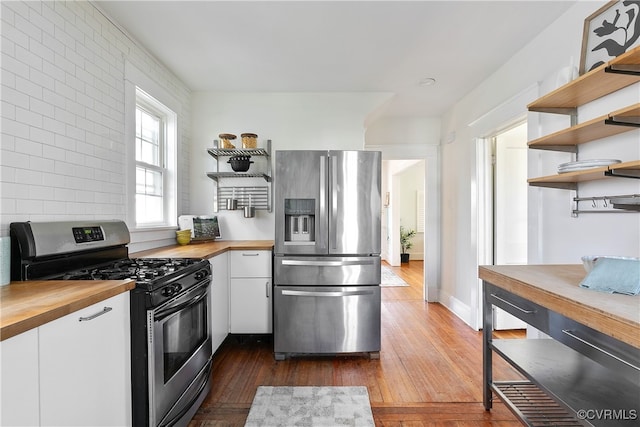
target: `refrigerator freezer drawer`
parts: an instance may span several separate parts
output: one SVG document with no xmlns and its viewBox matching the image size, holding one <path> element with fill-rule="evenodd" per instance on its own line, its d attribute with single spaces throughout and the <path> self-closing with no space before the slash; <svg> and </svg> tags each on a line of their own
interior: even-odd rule
<svg viewBox="0 0 640 427">
<path fill-rule="evenodd" d="M 326 354 L 372 352 L 379 352 L 381 343 L 381 292 L 379 286 L 336 287 L 276 286 L 274 292 L 274 350 L 278 359 L 282 359 L 284 354 Z"/>
<path fill-rule="evenodd" d="M 380 256 L 352 257 L 315 257 L 293 256 L 276 256 L 274 260 L 274 285 L 312 286 L 344 286 L 367 285 L 379 285 L 381 278 Z"/>
</svg>

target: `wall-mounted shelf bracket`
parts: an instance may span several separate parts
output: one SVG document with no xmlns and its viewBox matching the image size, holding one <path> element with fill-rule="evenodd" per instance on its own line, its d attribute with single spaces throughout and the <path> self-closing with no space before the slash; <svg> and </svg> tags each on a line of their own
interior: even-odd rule
<svg viewBox="0 0 640 427">
<path fill-rule="evenodd" d="M 635 75 L 640 76 L 640 65 L 636 64 L 615 64 L 609 66 L 605 68 L 605 72 L 608 73 L 624 74 L 631 75 Z"/>
<path fill-rule="evenodd" d="M 605 120 L 605 124 L 610 125 L 623 126 L 636 127 L 640 127 L 640 117 L 624 117 L 624 119 L 619 119 L 616 117 L 612 117 Z"/>
<path fill-rule="evenodd" d="M 612 169 L 604 172 L 605 176 L 625 178 L 640 179 L 640 170 L 625 170 L 625 172 L 622 172 L 622 170 Z"/>
</svg>

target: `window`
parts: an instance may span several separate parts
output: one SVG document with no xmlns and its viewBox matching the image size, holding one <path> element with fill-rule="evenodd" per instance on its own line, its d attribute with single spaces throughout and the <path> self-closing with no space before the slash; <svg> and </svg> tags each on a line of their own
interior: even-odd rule
<svg viewBox="0 0 640 427">
<path fill-rule="evenodd" d="M 135 136 L 135 221 L 137 227 L 153 227 L 174 225 L 176 213 L 175 202 L 176 176 L 176 164 L 175 160 L 176 144 L 175 130 L 176 114 L 140 89 L 136 87 Z"/>
</svg>

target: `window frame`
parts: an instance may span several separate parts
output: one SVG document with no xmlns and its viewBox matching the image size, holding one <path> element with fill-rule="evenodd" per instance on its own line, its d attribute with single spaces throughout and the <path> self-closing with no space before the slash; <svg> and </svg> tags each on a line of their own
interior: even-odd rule
<svg viewBox="0 0 640 427">
<path fill-rule="evenodd" d="M 170 143 L 167 130 L 168 125 L 167 108 L 165 107 L 160 108 L 159 102 L 151 97 L 139 88 L 136 88 L 136 113 L 135 134 L 134 138 L 135 144 L 134 150 L 135 156 L 135 185 L 134 189 L 135 199 L 135 220 L 137 228 L 161 227 L 169 225 L 166 216 L 170 214 L 171 209 L 170 196 L 167 189 L 170 191 L 171 184 L 170 180 L 171 174 L 167 160 Z M 162 206 L 162 217 L 160 221 L 140 221 L 138 209 L 138 196 L 154 196 L 147 193 L 139 193 L 138 168 L 158 173 L 161 178 L 161 184 L 160 195 Z M 158 133 L 158 155 L 157 164 L 151 163 L 138 159 L 139 138 L 137 132 L 140 127 L 140 123 L 138 123 L 138 110 L 158 120 L 159 124 Z"/>
<path fill-rule="evenodd" d="M 179 191 L 178 172 L 178 150 L 179 144 L 178 121 L 180 104 L 163 89 L 148 78 L 131 64 L 127 62 L 125 84 L 125 138 L 126 144 L 125 181 L 126 195 L 125 217 L 130 232 L 150 232 L 177 228 L 178 197 Z M 136 113 L 139 103 L 145 111 L 152 110 L 152 115 L 164 116 L 164 143 L 163 164 L 165 172 L 162 177 L 163 199 L 162 205 L 163 211 L 163 220 L 158 222 L 137 222 L 136 208 L 137 181 L 136 174 L 139 163 L 149 170 L 156 170 L 155 166 L 146 162 L 138 163 L 136 157 Z"/>
<path fill-rule="evenodd" d="M 132 212 L 130 216 L 135 229 L 154 229 L 168 227 L 176 227 L 177 221 L 177 115 L 173 110 L 141 88 L 137 85 L 135 89 L 134 123 L 134 131 L 132 136 L 134 141 L 133 154 L 133 185 L 132 189 L 133 203 L 128 209 Z M 162 197 L 163 217 L 161 221 L 138 222 L 137 205 L 137 169 L 140 164 L 146 169 L 162 172 Z M 135 117 L 135 112 L 139 108 L 154 116 L 160 117 L 162 123 L 161 127 L 160 148 L 161 153 L 159 161 L 160 166 L 138 161 L 136 157 L 136 133 L 137 125 Z"/>
</svg>

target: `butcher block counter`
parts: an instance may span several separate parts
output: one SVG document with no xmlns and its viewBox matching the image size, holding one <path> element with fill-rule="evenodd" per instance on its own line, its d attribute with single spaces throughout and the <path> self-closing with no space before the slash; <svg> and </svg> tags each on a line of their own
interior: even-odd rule
<svg viewBox="0 0 640 427">
<path fill-rule="evenodd" d="M 145 258 L 156 257 L 161 258 L 165 257 L 172 258 L 210 258 L 230 250 L 271 250 L 274 244 L 274 240 L 239 240 L 237 241 L 217 241 L 198 243 L 191 243 L 187 245 L 177 245 L 147 250 L 130 254 L 131 258 Z"/>
<path fill-rule="evenodd" d="M 522 265 L 480 266 L 479 277 L 483 280 L 576 321 L 640 349 L 640 296 L 631 296 L 619 294 L 608 294 L 578 287 L 586 275 L 584 268 L 580 265 Z"/>
<path fill-rule="evenodd" d="M 93 281 L 48 280 L 44 281 L 13 282 L 0 288 L 0 340 L 7 339 L 86 307 L 121 293 L 127 292 L 135 287 L 134 280 L 97 280 Z M 153 249 L 131 254 L 131 258 L 152 257 L 181 258 L 209 258 L 230 250 L 272 250 L 273 240 L 249 240 L 247 241 L 218 241 L 185 245 L 176 245 Z"/>
<path fill-rule="evenodd" d="M 7 339 L 84 308 L 134 288 L 136 283 L 132 280 L 103 280 L 85 281 L 51 280 L 44 281 L 34 280 L 36 281 L 13 282 L 0 288 L 0 340 Z"/>
</svg>

